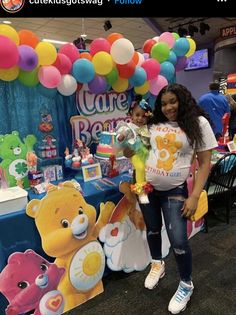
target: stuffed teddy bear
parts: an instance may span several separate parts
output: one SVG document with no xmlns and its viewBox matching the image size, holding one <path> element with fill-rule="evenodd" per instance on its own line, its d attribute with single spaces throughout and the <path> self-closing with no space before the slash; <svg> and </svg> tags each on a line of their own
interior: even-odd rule
<svg viewBox="0 0 236 315">
<path fill-rule="evenodd" d="M 59 268 L 55 263 L 50 263 L 32 250 L 26 250 L 24 253 L 16 252 L 10 255 L 8 259 L 8 263 L 2 271 L 0 275 L 0 292 L 2 292 L 9 301 L 6 311 L 6 315 L 17 315 L 32 311 L 31 314 L 38 315 L 59 315 L 63 313 L 64 305 L 64 300 L 62 294 L 57 289 L 58 284 L 65 271 L 64 268 Z"/>
<path fill-rule="evenodd" d="M 24 188 L 29 187 L 28 174 L 28 168 L 26 158 L 27 152 L 32 151 L 33 147 L 37 140 L 34 135 L 27 135 L 27 137 L 22 140 L 20 139 L 18 131 L 12 131 L 12 134 L 0 135 L 0 159 L 2 159 L 0 166 L 5 171 L 6 177 L 9 187 L 16 186 L 21 180 Z"/>
<path fill-rule="evenodd" d="M 48 191 L 46 196 L 41 200 L 36 199 L 29 202 L 26 209 L 26 213 L 35 220 L 36 225 L 42 240 L 42 246 L 46 254 L 56 258 L 55 262 L 57 266 L 65 268 L 65 273 L 59 284 L 58 288 L 62 293 L 65 299 L 65 312 L 85 302 L 98 294 L 103 292 L 103 284 L 101 280 L 105 269 L 105 256 L 102 247 L 97 239 L 100 229 L 107 224 L 115 206 L 113 202 L 100 203 L 100 214 L 96 222 L 96 211 L 94 207 L 86 202 L 81 193 L 77 190 L 72 182 L 68 181 L 59 186 L 51 186 Z"/>
</svg>

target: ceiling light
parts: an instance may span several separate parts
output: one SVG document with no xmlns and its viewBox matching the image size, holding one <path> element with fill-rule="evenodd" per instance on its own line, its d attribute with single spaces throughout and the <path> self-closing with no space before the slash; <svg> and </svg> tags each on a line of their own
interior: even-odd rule
<svg viewBox="0 0 236 315">
<path fill-rule="evenodd" d="M 105 31 L 107 31 L 112 28 L 112 25 L 110 21 L 111 20 L 107 20 L 105 21 L 103 26 Z"/>
<path fill-rule="evenodd" d="M 187 29 L 180 27 L 178 29 L 178 33 L 180 37 L 183 37 L 187 35 L 188 33 Z"/>
<path fill-rule="evenodd" d="M 8 20 L 2 22 L 5 24 L 12 24 L 12 22 L 10 21 L 6 21 Z"/>
<path fill-rule="evenodd" d="M 50 39 L 42 39 L 43 42 L 47 42 L 52 43 L 63 45 L 63 44 L 67 44 L 68 42 L 56 40 Z"/>
<path fill-rule="evenodd" d="M 188 32 L 191 37 L 192 37 L 195 35 L 193 34 L 198 32 L 198 27 L 194 25 L 190 24 L 188 27 Z"/>
<path fill-rule="evenodd" d="M 200 25 L 200 33 L 201 35 L 205 35 L 205 32 L 210 30 L 210 26 L 207 24 L 203 22 L 201 22 Z"/>
</svg>

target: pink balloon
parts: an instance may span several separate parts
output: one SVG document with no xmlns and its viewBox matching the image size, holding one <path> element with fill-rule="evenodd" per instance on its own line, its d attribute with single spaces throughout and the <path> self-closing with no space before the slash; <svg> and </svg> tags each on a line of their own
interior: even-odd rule
<svg viewBox="0 0 236 315">
<path fill-rule="evenodd" d="M 173 47 L 175 43 L 175 39 L 172 33 L 168 32 L 165 32 L 161 34 L 159 38 L 159 41 L 157 42 L 164 42 L 170 47 L 168 48 L 172 48 Z"/>
<path fill-rule="evenodd" d="M 78 50 L 75 46 L 75 45 L 71 43 L 68 43 L 64 45 L 59 48 L 58 53 L 61 53 L 65 55 L 71 60 L 71 61 L 73 65 L 73 62 L 80 58 L 80 55 Z"/>
<path fill-rule="evenodd" d="M 56 61 L 53 64 L 59 71 L 62 75 L 71 73 L 70 72 L 72 67 L 72 63 L 70 59 L 65 54 L 59 53 L 58 52 L 57 57 Z"/>
<path fill-rule="evenodd" d="M 142 63 L 141 67 L 146 71 L 147 75 L 147 80 L 151 80 L 155 78 L 159 75 L 160 71 L 160 66 L 159 62 L 155 59 L 153 58 L 151 58 L 146 60 Z"/>
<path fill-rule="evenodd" d="M 168 85 L 168 81 L 167 80 L 164 76 L 160 75 L 158 75 L 158 77 L 156 79 L 150 80 L 150 90 L 149 88 L 150 93 L 156 96 L 157 96 L 162 88 Z"/>
<path fill-rule="evenodd" d="M 14 66 L 18 63 L 19 57 L 19 53 L 16 45 L 12 40 L 7 37 L 0 35 L 0 68 L 7 69 L 8 69 Z"/>
<path fill-rule="evenodd" d="M 108 53 L 110 53 L 111 46 L 109 42 L 104 38 L 98 38 L 94 40 L 93 40 L 90 46 L 90 53 L 92 56 L 96 54 L 96 53 L 100 51 L 104 51 Z"/>
<path fill-rule="evenodd" d="M 61 81 L 61 75 L 58 69 L 54 66 L 43 66 L 39 69 L 38 76 L 39 80 L 42 85 L 47 88 L 57 88 Z"/>
</svg>

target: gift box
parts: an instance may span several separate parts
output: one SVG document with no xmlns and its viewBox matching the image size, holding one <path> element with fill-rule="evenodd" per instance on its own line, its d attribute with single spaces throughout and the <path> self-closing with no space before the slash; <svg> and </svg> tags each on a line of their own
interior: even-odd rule
<svg viewBox="0 0 236 315">
<path fill-rule="evenodd" d="M 129 170 L 133 168 L 132 164 L 131 164 L 130 160 L 124 157 L 120 157 L 115 159 L 115 169 L 120 173 L 128 172 Z M 109 158 L 98 157 L 97 155 L 94 155 L 95 162 L 100 163 L 102 174 L 102 175 L 107 176 L 111 167 L 111 162 L 109 159 Z"/>
<path fill-rule="evenodd" d="M 25 209 L 28 202 L 27 195 L 28 197 L 28 192 L 20 187 L 16 186 L 17 187 L 13 187 L 2 189 L 0 189 L 0 215 L 6 214 L 24 209 Z"/>
</svg>

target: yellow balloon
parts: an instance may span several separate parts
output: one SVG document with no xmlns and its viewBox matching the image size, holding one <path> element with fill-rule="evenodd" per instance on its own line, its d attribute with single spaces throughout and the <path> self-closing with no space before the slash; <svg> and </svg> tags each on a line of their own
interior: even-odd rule
<svg viewBox="0 0 236 315">
<path fill-rule="evenodd" d="M 92 62 L 94 66 L 95 72 L 99 75 L 106 75 L 111 72 L 111 71 L 113 67 L 113 60 L 110 54 L 106 52 L 102 51 L 100 51 L 93 56 Z"/>
<path fill-rule="evenodd" d="M 18 66 L 14 66 L 14 67 L 7 69 L 0 69 L 0 79 L 4 81 L 12 81 L 16 79 L 18 77 L 19 73 L 20 70 Z"/>
<path fill-rule="evenodd" d="M 36 46 L 35 50 L 38 56 L 38 64 L 41 65 L 51 65 L 56 61 L 57 55 L 57 51 L 55 47 L 51 43 L 45 42 L 41 42 Z"/>
<path fill-rule="evenodd" d="M 144 95 L 149 91 L 150 85 L 149 81 L 146 81 L 143 85 L 135 87 L 134 88 L 135 93 L 138 94 Z"/>
<path fill-rule="evenodd" d="M 195 41 L 191 38 L 187 38 L 188 42 L 189 40 L 190 47 L 188 51 L 185 56 L 188 57 L 189 57 L 194 53 L 196 49 L 196 45 Z"/>
<path fill-rule="evenodd" d="M 128 80 L 129 79 L 125 79 L 119 78 L 118 79 L 112 86 L 113 90 L 119 93 L 123 92 L 127 90 L 129 85 Z"/>
<path fill-rule="evenodd" d="M 20 41 L 19 36 L 16 30 L 12 27 L 8 25 L 4 24 L 0 24 L 0 35 L 2 35 L 9 38 L 18 46 Z"/>
</svg>

